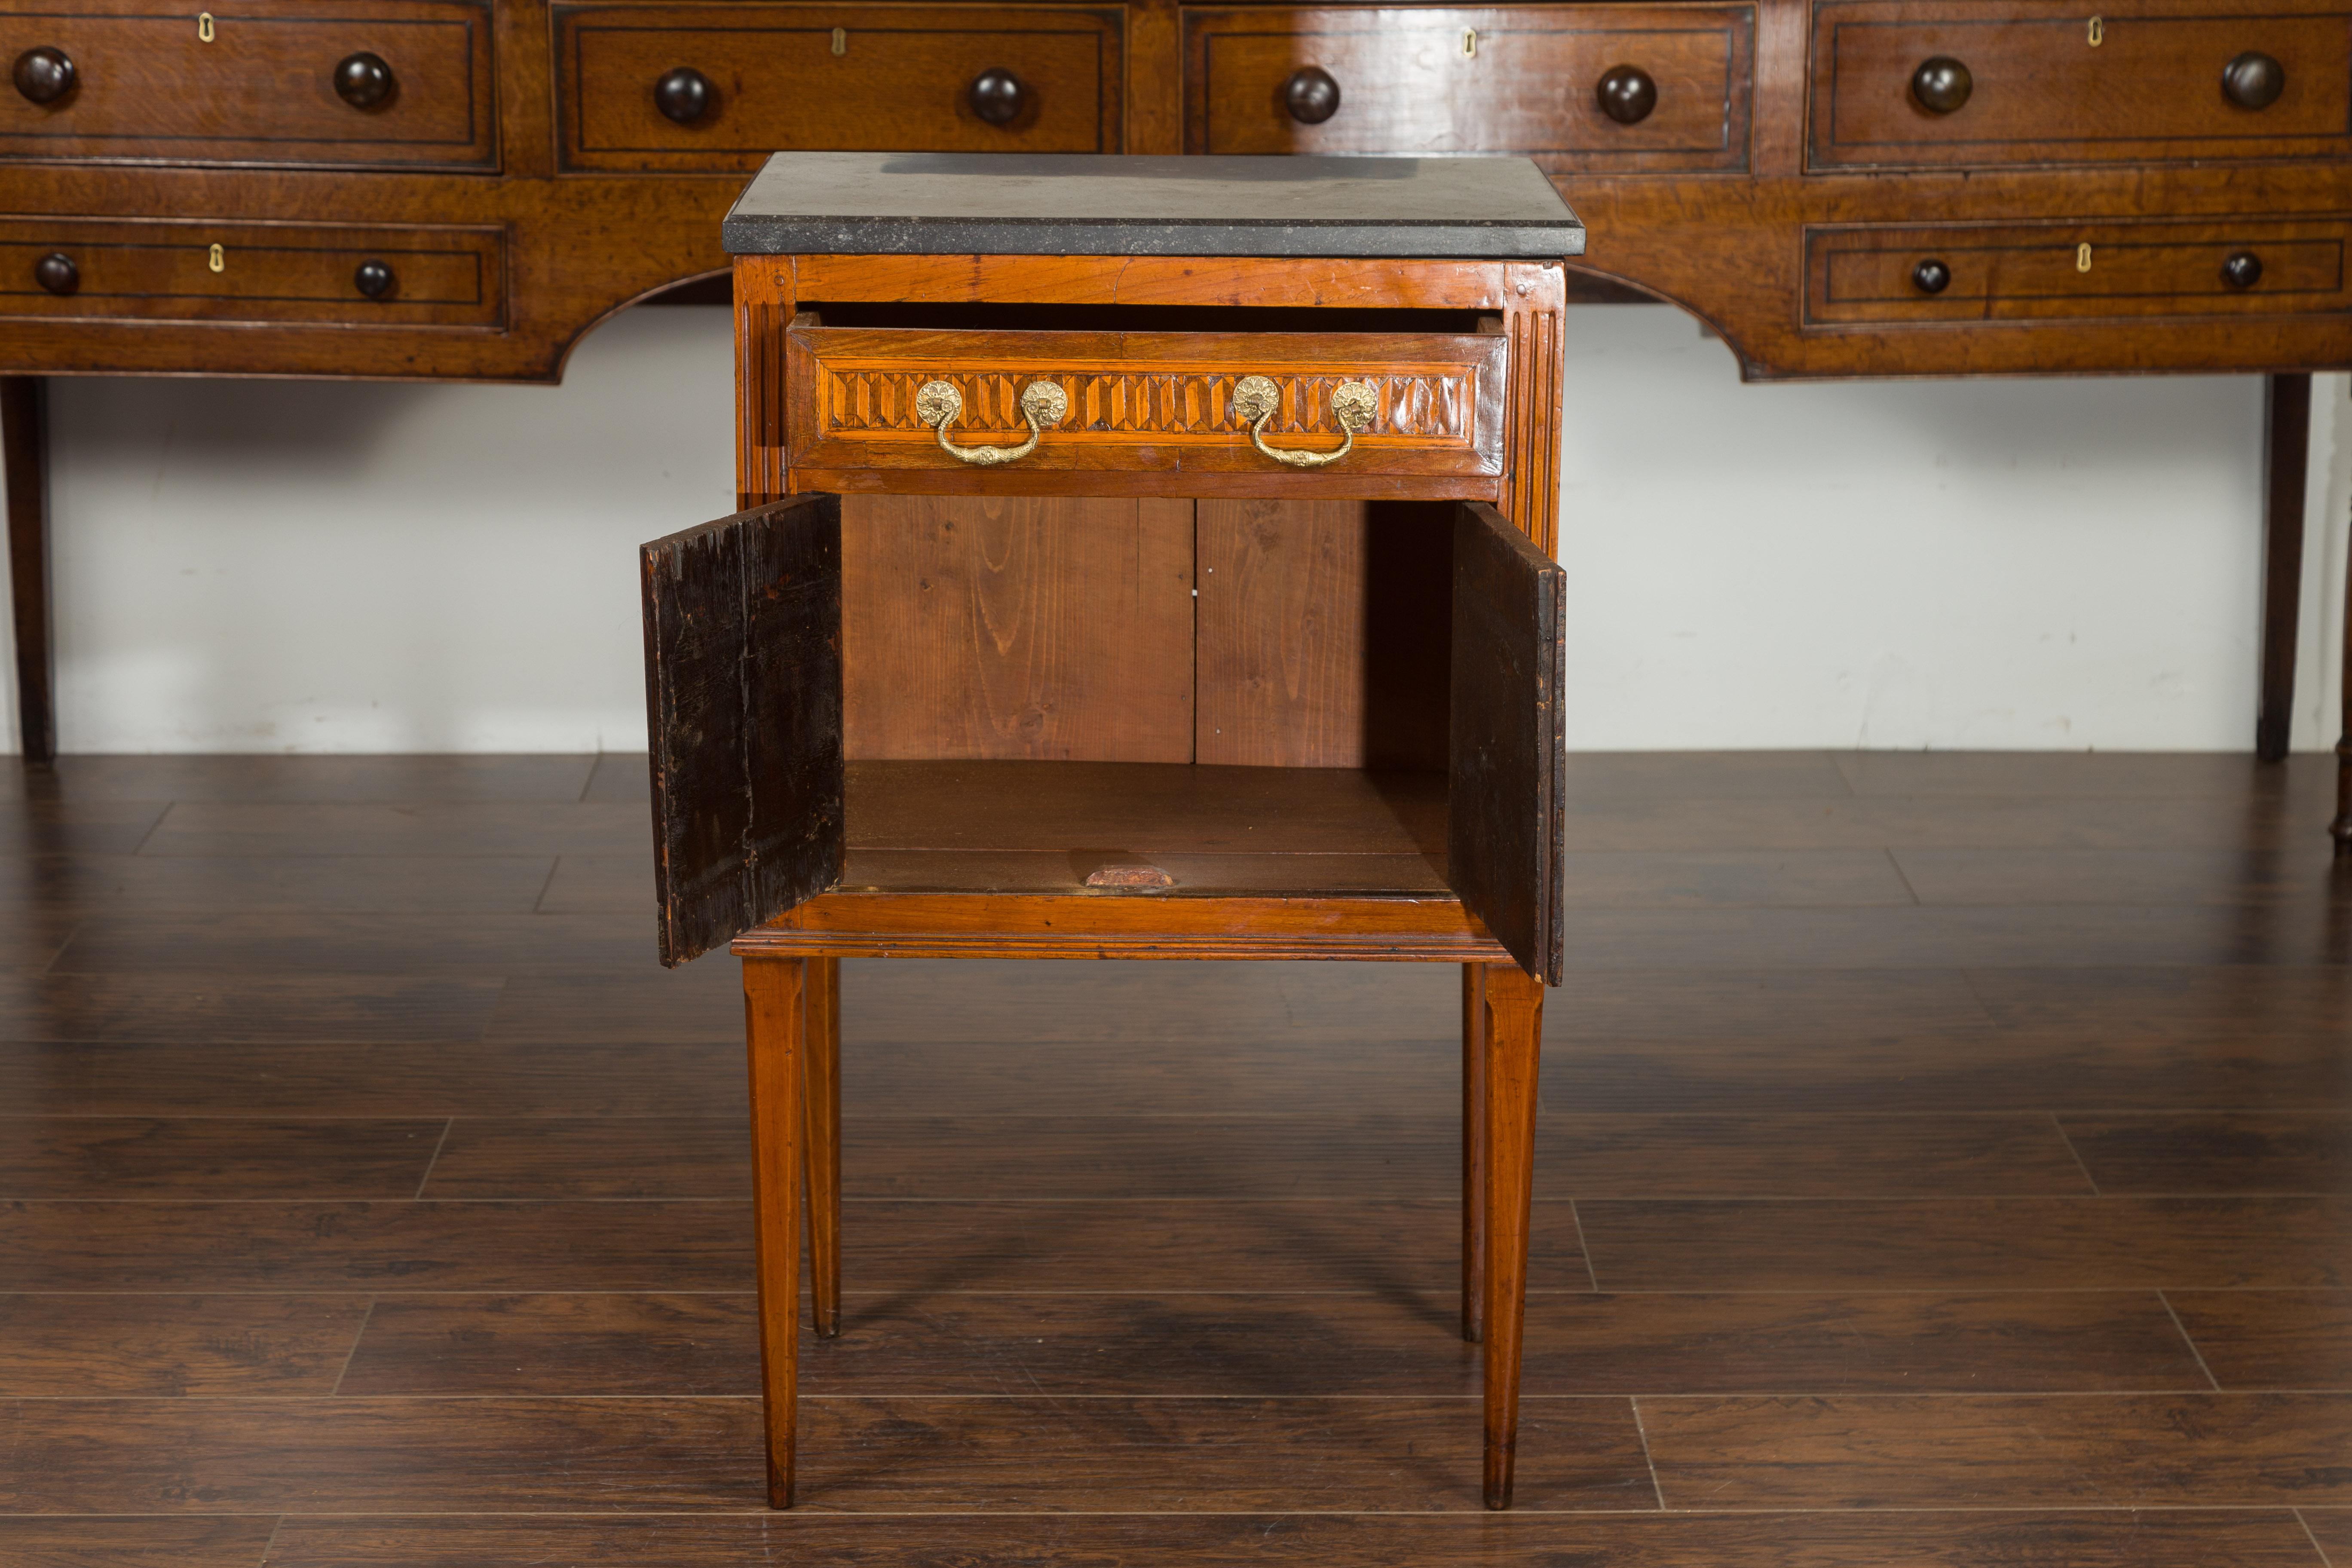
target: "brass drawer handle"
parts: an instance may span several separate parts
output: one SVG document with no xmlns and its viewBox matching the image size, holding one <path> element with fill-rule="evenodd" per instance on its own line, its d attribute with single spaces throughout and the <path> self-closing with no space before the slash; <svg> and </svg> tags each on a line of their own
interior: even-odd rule
<svg viewBox="0 0 2352 1568">
<path fill-rule="evenodd" d="M 1067 412 L 1067 395 L 1056 382 L 1033 381 L 1020 394 L 1020 407 L 1030 427 L 1029 439 L 1016 447 L 961 447 L 950 440 L 946 429 L 962 414 L 962 398 L 958 389 L 949 382 L 936 380 L 925 383 L 918 391 L 915 407 L 918 420 L 934 429 L 940 447 L 961 461 L 980 466 L 996 466 L 1014 461 L 1032 453 L 1039 444 L 1045 426 L 1058 424 Z"/>
<path fill-rule="evenodd" d="M 1254 446 L 1265 456 L 1295 468 L 1318 468 L 1336 462 L 1351 451 L 1355 435 L 1370 422 L 1377 409 L 1378 394 L 1371 384 L 1362 381 L 1342 383 L 1331 393 L 1331 412 L 1345 434 L 1341 446 L 1327 453 L 1271 447 L 1264 438 L 1265 428 L 1278 410 L 1281 396 L 1276 384 L 1265 375 L 1244 376 L 1235 386 L 1234 405 L 1237 416 L 1252 422 L 1250 433 Z"/>
</svg>

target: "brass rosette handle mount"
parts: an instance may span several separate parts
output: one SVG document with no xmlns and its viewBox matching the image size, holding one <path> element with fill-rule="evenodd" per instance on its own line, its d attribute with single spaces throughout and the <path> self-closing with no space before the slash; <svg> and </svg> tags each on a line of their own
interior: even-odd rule
<svg viewBox="0 0 2352 1568">
<path fill-rule="evenodd" d="M 1023 388 L 1018 404 L 1029 426 L 1029 439 L 1015 447 L 961 446 L 949 439 L 948 429 L 963 413 L 963 399 L 956 385 L 942 380 L 932 380 L 919 387 L 914 409 L 919 422 L 934 430 L 940 447 L 961 461 L 977 466 L 999 466 L 1023 458 L 1037 449 L 1045 427 L 1058 424 L 1067 415 L 1068 398 L 1060 384 L 1051 381 L 1034 381 Z"/>
<path fill-rule="evenodd" d="M 1339 461 L 1351 451 L 1355 436 L 1370 423 L 1378 408 L 1378 392 L 1370 383 L 1359 381 L 1342 383 L 1331 393 L 1331 413 L 1344 432 L 1341 446 L 1327 453 L 1269 447 L 1263 433 L 1280 407 L 1280 391 L 1272 379 L 1255 374 L 1244 377 L 1234 387 L 1234 405 L 1237 416 L 1250 423 L 1251 440 L 1260 453 L 1285 465 L 1300 468 L 1318 468 Z"/>
</svg>

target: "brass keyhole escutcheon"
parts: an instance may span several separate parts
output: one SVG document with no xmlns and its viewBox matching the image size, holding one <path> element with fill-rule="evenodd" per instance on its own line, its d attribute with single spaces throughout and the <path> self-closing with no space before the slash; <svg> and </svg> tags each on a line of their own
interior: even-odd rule
<svg viewBox="0 0 2352 1568">
<path fill-rule="evenodd" d="M 1475 28 L 1465 28 L 1462 36 L 1461 51 L 1465 58 L 1475 58 L 1477 52 L 1478 34 Z"/>
<path fill-rule="evenodd" d="M 1378 391 L 1367 381 L 1344 382 L 1333 390 L 1330 400 L 1331 414 L 1343 431 L 1343 441 L 1338 448 L 1327 453 L 1273 447 L 1264 438 L 1265 428 L 1280 408 L 1280 390 L 1269 377 L 1255 374 L 1244 377 L 1234 387 L 1234 406 L 1237 416 L 1250 423 L 1251 442 L 1263 454 L 1289 467 L 1314 468 L 1335 463 L 1350 452 L 1356 434 L 1369 425 L 1378 410 Z"/>
<path fill-rule="evenodd" d="M 1067 395 L 1057 382 L 1033 381 L 1021 391 L 1019 406 L 1031 429 L 1028 440 L 1015 447 L 961 446 L 950 440 L 947 429 L 963 411 L 962 395 L 953 384 L 940 379 L 925 383 L 918 391 L 914 410 L 919 422 L 933 429 L 940 447 L 959 460 L 977 466 L 999 466 L 1026 457 L 1037 447 L 1045 426 L 1058 424 L 1067 414 Z"/>
<path fill-rule="evenodd" d="M 2095 48 L 2100 47 L 2104 40 L 2104 22 L 2103 17 L 2095 16 L 2089 19 L 2087 29 L 2087 40 L 2088 46 Z"/>
<path fill-rule="evenodd" d="M 208 247 L 207 263 L 210 271 L 216 274 L 225 272 L 225 250 L 222 244 L 215 243 Z"/>
<path fill-rule="evenodd" d="M 836 57 L 845 56 L 847 45 L 847 33 L 845 27 L 836 26 L 832 29 L 831 39 L 831 54 Z"/>
<path fill-rule="evenodd" d="M 208 45 L 215 40 L 215 19 L 210 12 L 204 12 L 199 14 L 197 20 L 197 34 L 200 41 Z"/>
<path fill-rule="evenodd" d="M 2088 241 L 2080 243 L 2077 250 L 2075 263 L 2078 273 L 2088 273 L 2093 268 L 2093 247 Z"/>
</svg>

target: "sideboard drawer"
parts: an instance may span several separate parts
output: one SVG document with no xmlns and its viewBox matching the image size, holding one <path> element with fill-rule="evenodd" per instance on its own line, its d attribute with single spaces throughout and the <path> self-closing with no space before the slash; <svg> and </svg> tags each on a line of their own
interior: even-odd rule
<svg viewBox="0 0 2352 1568">
<path fill-rule="evenodd" d="M 1181 493 L 1201 476 L 1246 476 L 1284 490 L 1302 472 L 1262 449 L 1328 455 L 1343 445 L 1340 413 L 1369 386 L 1369 408 L 1345 457 L 1314 468 L 1325 494 L 1355 488 L 1366 495 L 1490 495 L 1502 470 L 1504 376 L 1507 341 L 1501 332 L 1318 334 L 1197 331 L 939 331 L 898 328 L 827 327 L 803 314 L 785 334 L 789 465 L 841 478 L 825 488 L 889 489 L 892 470 L 930 490 L 1025 488 L 1034 477 L 1062 491 L 1074 473 L 1118 474 L 1122 493 Z M 1031 437 L 1022 396 L 1036 382 L 1059 389 L 1064 411 L 1042 421 L 1034 449 L 1010 462 L 970 461 L 944 449 L 922 389 L 936 382 L 955 389 L 945 436 L 961 447 L 1012 447 Z M 1270 382 L 1275 401 L 1263 421 L 1246 407 L 1246 377 Z"/>
<path fill-rule="evenodd" d="M 0 89 L 0 151 L 11 156 L 83 162 L 486 168 L 496 163 L 489 7 L 477 0 L 243 0 L 218 12 L 164 12 L 132 0 L 0 0 L 0 57 L 16 65 L 16 89 Z M 32 95 L 25 89 L 26 56 L 37 55 Z"/>
<path fill-rule="evenodd" d="M 494 227 L 310 225 L 174 219 L 125 220 L 0 216 L 0 316 L 22 319 L 92 318 L 236 323 L 330 323 L 338 325 L 495 329 L 504 326 L 502 231 Z"/>
<path fill-rule="evenodd" d="M 1591 5 L 1511 8 L 1297 9 L 1255 6 L 1187 11 L 1187 151 L 1213 153 L 1524 153 L 1549 172 L 1739 172 L 1748 167 L 1755 8 L 1749 5 Z"/>
<path fill-rule="evenodd" d="M 1814 169 L 1884 168 L 2343 157 L 2352 153 L 2352 9 L 2341 0 L 2137 0 L 2100 11 L 2051 0 L 1822 0 L 1816 12 L 1809 164 Z"/>
<path fill-rule="evenodd" d="M 554 12 L 563 166 L 582 171 L 751 171 L 775 150 L 1060 153 L 1114 153 L 1120 150 L 1121 11 L 776 5 L 758 4 L 563 6 Z"/>
<path fill-rule="evenodd" d="M 1965 324 L 1993 321 L 2328 312 L 2352 308 L 2344 265 L 2352 216 L 2302 220 L 2143 220 L 2103 223 L 1819 227 L 1807 230 L 1807 324 Z"/>
</svg>

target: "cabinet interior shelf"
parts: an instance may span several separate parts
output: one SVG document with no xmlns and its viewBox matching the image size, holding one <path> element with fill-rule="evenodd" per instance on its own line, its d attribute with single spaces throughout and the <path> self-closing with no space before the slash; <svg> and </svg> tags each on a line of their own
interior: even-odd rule
<svg viewBox="0 0 2352 1568">
<path fill-rule="evenodd" d="M 1445 880 L 1446 779 L 1439 773 L 1137 763 L 996 761 L 853 761 L 846 766 L 845 890 L 898 892 L 1096 893 L 1109 896 L 1349 895 L 1454 896 Z M 1088 888 L 1087 878 L 1106 867 L 1154 867 L 1172 879 L 1165 888 Z"/>
</svg>

